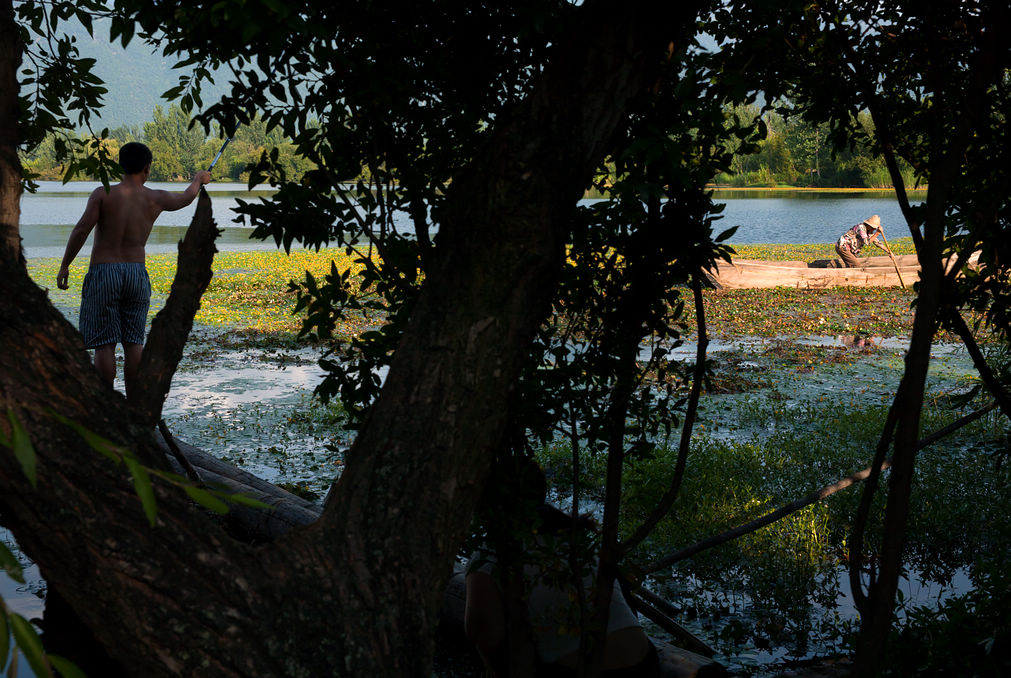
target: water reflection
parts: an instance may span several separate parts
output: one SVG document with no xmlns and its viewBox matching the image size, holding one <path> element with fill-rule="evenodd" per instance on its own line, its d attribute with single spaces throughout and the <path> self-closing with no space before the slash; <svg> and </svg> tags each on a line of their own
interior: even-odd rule
<svg viewBox="0 0 1011 678">
<path fill-rule="evenodd" d="M 684 564 L 670 575 L 654 576 L 648 583 L 649 587 L 666 599 L 682 614 L 680 620 L 693 633 L 703 638 L 716 639 L 718 648 L 727 654 L 720 660 L 735 669 L 747 669 L 750 676 L 759 667 L 758 675 L 776 674 L 774 668 L 847 652 L 846 635 L 860 622 L 850 586 L 848 568 L 832 558 L 805 563 L 781 561 L 776 571 L 764 571 L 761 567 L 748 570 L 724 563 L 714 568 L 699 567 L 698 563 Z M 919 605 L 933 606 L 974 589 L 970 567 L 957 567 L 941 582 L 922 570 L 906 569 L 898 582 L 898 599 L 905 602 L 896 609 L 897 624 L 906 623 L 909 609 Z M 742 656 L 755 666 L 737 665 Z"/>
<path fill-rule="evenodd" d="M 842 345 L 851 348 L 867 348 L 876 347 L 881 341 L 881 337 L 873 337 L 862 334 L 855 334 L 853 335 L 840 335 L 835 338 Z"/>
</svg>

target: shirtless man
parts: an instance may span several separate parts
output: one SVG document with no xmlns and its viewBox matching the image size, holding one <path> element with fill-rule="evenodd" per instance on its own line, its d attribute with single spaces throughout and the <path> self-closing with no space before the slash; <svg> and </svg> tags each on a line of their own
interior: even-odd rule
<svg viewBox="0 0 1011 678">
<path fill-rule="evenodd" d="M 87 349 L 95 349 L 95 365 L 101 377 L 112 386 L 115 376 L 115 345 L 122 342 L 125 354 L 124 377 L 128 394 L 143 350 L 146 322 L 150 299 L 150 284 L 145 265 L 145 246 L 155 221 L 162 211 L 175 211 L 187 206 L 197 197 L 201 186 L 212 180 L 209 171 L 198 171 L 190 184 L 182 193 L 154 190 L 143 185 L 150 175 L 152 154 L 148 147 L 138 142 L 129 142 L 120 149 L 119 160 L 124 173 L 120 183 L 107 190 L 102 186 L 94 190 L 80 219 L 72 230 L 57 278 L 57 287 L 65 290 L 69 288 L 69 267 L 93 230 L 95 234 L 88 271 L 83 282 L 79 325 Z"/>
</svg>

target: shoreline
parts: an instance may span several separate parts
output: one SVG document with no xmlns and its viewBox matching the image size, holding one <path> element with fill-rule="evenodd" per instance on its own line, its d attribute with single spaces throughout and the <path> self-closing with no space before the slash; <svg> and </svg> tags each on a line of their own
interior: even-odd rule
<svg viewBox="0 0 1011 678">
<path fill-rule="evenodd" d="M 869 192 L 888 193 L 894 193 L 895 188 L 889 187 L 884 188 L 862 187 L 801 187 L 779 186 L 774 187 L 764 186 L 754 186 L 740 187 L 709 184 L 705 188 L 716 191 L 732 191 L 753 192 L 764 191 L 787 192 L 814 192 L 837 193 Z M 907 193 L 926 194 L 928 187 L 912 189 L 906 189 Z"/>
</svg>

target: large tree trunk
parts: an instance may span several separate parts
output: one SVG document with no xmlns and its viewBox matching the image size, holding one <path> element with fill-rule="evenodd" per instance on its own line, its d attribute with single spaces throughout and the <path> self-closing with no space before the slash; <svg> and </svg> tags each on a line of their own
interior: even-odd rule
<svg viewBox="0 0 1011 678">
<path fill-rule="evenodd" d="M 12 0 L 0 0 L 0 257 L 15 257 L 20 248 L 18 225 L 20 216 L 21 168 L 17 153 L 19 143 L 18 128 L 18 114 L 19 106 L 17 72 L 22 60 L 23 44 L 15 21 Z"/>
<path fill-rule="evenodd" d="M 159 509 L 156 527 L 149 527 L 127 472 L 93 450 L 78 433 L 55 418 L 63 416 L 128 449 L 152 469 L 166 466 L 151 429 L 122 398 L 98 380 L 78 335 L 10 256 L 0 259 L 0 401 L 28 430 L 38 456 L 38 487 L 31 488 L 11 453 L 0 453 L 0 510 L 24 549 L 112 655 L 137 675 L 249 676 L 254 675 L 428 675 L 440 598 L 504 424 L 504 408 L 535 327 L 547 310 L 555 274 L 562 262 L 567 217 L 630 98 L 640 91 L 678 24 L 695 18 L 690 10 L 676 16 L 635 3 L 587 4 L 576 13 L 582 18 L 531 95 L 496 132 L 469 169 L 455 181 L 441 225 L 437 264 L 430 272 L 384 389 L 351 454 L 351 463 L 318 522 L 257 548 L 235 541 L 194 508 L 180 490 L 155 481 Z M 9 436 L 12 426 L 0 416 L 0 430 Z"/>
</svg>

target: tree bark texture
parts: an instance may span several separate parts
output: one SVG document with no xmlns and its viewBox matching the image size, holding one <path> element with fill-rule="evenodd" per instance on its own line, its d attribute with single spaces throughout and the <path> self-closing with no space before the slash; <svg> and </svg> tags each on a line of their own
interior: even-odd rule
<svg viewBox="0 0 1011 678">
<path fill-rule="evenodd" d="M 20 240 L 18 227 L 20 216 L 21 174 L 22 168 L 17 154 L 19 145 L 19 131 L 18 119 L 19 105 L 17 73 L 22 61 L 23 45 L 15 19 L 12 0 L 0 0 L 0 258 L 17 258 L 20 252 Z"/>
<path fill-rule="evenodd" d="M 137 676 L 304 676 L 335 675 L 428 676 L 441 595 L 504 426 L 504 409 L 535 327 L 548 309 L 570 213 L 629 100 L 641 90 L 678 25 L 694 19 L 694 8 L 667 9 L 648 3 L 588 3 L 576 12 L 581 18 L 530 96 L 500 126 L 451 188 L 432 268 L 383 390 L 351 453 L 351 462 L 318 522 L 256 548 L 233 539 L 190 503 L 182 491 L 155 480 L 157 524 L 149 527 L 127 472 L 91 448 L 81 435 L 54 417 L 65 417 L 130 450 L 141 463 L 153 468 L 167 468 L 150 421 L 98 379 L 79 336 L 11 257 L 0 263 L 0 404 L 28 430 L 38 458 L 38 485 L 31 487 L 10 450 L 0 449 L 0 510 L 24 550 L 89 627 L 106 650 Z M 0 430 L 8 437 L 13 427 L 0 416 Z"/>
<path fill-rule="evenodd" d="M 476 161 L 454 180 L 441 218 L 433 271 L 428 274 L 408 330 L 397 351 L 383 391 L 351 451 L 349 466 L 333 491 L 321 522 L 325 531 L 343 522 L 341 537 L 374 562 L 357 580 L 374 590 L 388 589 L 384 599 L 410 599 L 419 603 L 407 609 L 368 605 L 361 614 L 344 617 L 349 638 L 379 632 L 392 639 L 409 630 L 429 638 L 454 551 L 469 527 L 471 514 L 505 425 L 506 406 L 532 335 L 549 307 L 571 213 L 629 99 L 641 91 L 666 44 L 664 29 L 676 30 L 677 22 L 658 21 L 656 12 L 632 6 L 598 15 L 575 31 L 573 42 L 559 46 L 556 58 L 530 97 L 494 132 Z M 412 576 L 397 580 L 385 574 L 410 568 L 414 562 Z M 364 514 L 363 520 L 349 526 L 346 516 Z M 362 648 L 362 662 L 372 649 Z"/>
</svg>

